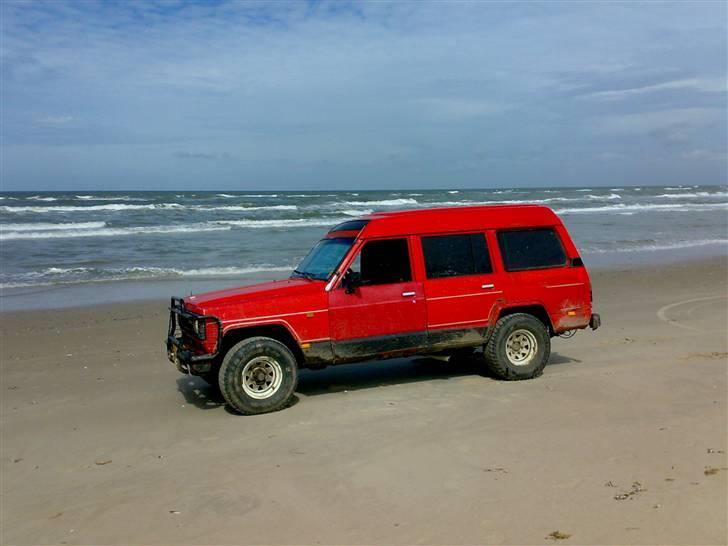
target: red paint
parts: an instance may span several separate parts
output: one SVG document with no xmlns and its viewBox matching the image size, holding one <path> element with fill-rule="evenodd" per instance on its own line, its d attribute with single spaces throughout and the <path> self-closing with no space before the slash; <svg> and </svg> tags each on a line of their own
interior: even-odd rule
<svg viewBox="0 0 728 546">
<path fill-rule="evenodd" d="M 370 221 L 360 232 L 338 232 L 325 237 L 351 236 L 358 238 L 329 282 L 296 278 L 201 294 L 183 299 L 189 312 L 218 317 L 222 321 L 224 334 L 241 327 L 264 325 L 283 325 L 299 343 L 327 340 L 343 340 L 429 330 L 491 326 L 501 313 L 509 308 L 533 305 L 542 306 L 550 318 L 555 333 L 570 329 L 587 327 L 592 313 L 589 277 L 585 267 L 566 266 L 509 273 L 504 271 L 496 238 L 497 231 L 510 228 L 555 227 L 569 260 L 578 256 L 578 252 L 559 218 L 549 208 L 532 205 L 430 209 L 372 214 L 362 218 Z M 420 235 L 474 233 L 486 233 L 493 273 L 429 280 L 425 278 Z M 365 240 L 408 237 L 413 280 L 405 283 L 360 287 L 350 295 L 341 286 L 341 277 Z M 210 335 L 204 344 L 208 352 L 214 349 L 214 339 Z M 415 294 L 403 298 L 403 292 Z M 482 288 L 492 283 L 493 288 Z"/>
</svg>

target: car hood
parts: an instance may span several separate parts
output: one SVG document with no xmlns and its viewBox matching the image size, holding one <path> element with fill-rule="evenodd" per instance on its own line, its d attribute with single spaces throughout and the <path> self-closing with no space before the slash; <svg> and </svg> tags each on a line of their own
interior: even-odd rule
<svg viewBox="0 0 728 546">
<path fill-rule="evenodd" d="M 257 303 L 268 303 L 272 300 L 285 297 L 296 300 L 300 299 L 305 300 L 324 292 L 325 282 L 302 279 L 286 279 L 249 285 L 228 289 L 208 292 L 190 296 L 184 297 L 185 307 L 190 311 L 201 314 L 214 314 L 224 308 L 231 306 L 245 305 L 249 309 Z"/>
</svg>

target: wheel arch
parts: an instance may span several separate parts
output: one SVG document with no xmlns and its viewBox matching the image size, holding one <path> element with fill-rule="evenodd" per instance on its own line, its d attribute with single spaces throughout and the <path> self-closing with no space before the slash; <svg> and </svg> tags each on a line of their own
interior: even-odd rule
<svg viewBox="0 0 728 546">
<path fill-rule="evenodd" d="M 236 327 L 224 331 L 220 353 L 220 363 L 229 349 L 239 342 L 247 338 L 259 336 L 271 338 L 284 344 L 293 354 L 299 366 L 304 362 L 304 355 L 295 336 L 284 324 L 275 323 L 265 324 Z"/>
<path fill-rule="evenodd" d="M 517 304 L 499 307 L 494 308 L 494 314 L 491 323 L 493 327 L 497 321 L 506 316 L 518 313 L 524 313 L 532 315 L 541 321 L 547 329 L 549 335 L 553 336 L 554 330 L 553 324 L 549 315 L 544 305 L 539 302 L 528 302 L 530 303 Z M 492 331 L 492 327 L 488 330 Z"/>
</svg>

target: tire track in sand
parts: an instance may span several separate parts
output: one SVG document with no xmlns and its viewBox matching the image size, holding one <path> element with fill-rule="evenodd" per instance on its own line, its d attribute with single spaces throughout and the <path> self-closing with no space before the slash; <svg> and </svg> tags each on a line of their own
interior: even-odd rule
<svg viewBox="0 0 728 546">
<path fill-rule="evenodd" d="M 693 303 L 702 302 L 724 298 L 728 298 L 726 295 L 718 295 L 714 296 L 709 296 L 698 298 L 694 298 L 677 302 L 663 306 L 656 313 L 658 318 L 662 321 L 673 326 L 684 329 L 696 332 L 704 332 L 705 330 L 684 324 L 674 319 L 668 317 L 667 313 L 674 308 Z"/>
</svg>

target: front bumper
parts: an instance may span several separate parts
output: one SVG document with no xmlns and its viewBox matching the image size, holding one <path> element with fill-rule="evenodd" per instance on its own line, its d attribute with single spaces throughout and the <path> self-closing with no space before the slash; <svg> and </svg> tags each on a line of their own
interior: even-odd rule
<svg viewBox="0 0 728 546">
<path fill-rule="evenodd" d="M 593 331 L 594 330 L 595 330 L 601 326 L 601 318 L 599 314 L 595 313 L 593 313 L 590 319 L 589 325 Z"/>
<path fill-rule="evenodd" d="M 218 356 L 222 337 L 222 323 L 217 317 L 206 315 L 199 315 L 186 311 L 181 298 L 171 298 L 168 334 L 166 342 L 168 360 L 172 362 L 181 373 L 199 375 L 207 373 L 211 370 L 214 359 Z M 189 344 L 185 342 L 185 333 L 190 334 L 182 331 L 181 319 L 189 321 L 198 320 L 210 321 L 217 324 L 215 350 L 208 353 L 201 353 L 197 351 L 193 351 Z"/>
</svg>

